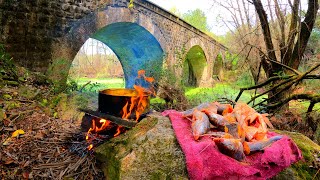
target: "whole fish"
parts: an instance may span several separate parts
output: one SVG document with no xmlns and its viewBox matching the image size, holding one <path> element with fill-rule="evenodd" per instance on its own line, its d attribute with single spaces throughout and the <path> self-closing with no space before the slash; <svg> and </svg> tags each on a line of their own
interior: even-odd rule
<svg viewBox="0 0 320 180">
<path fill-rule="evenodd" d="M 230 123 L 222 116 L 218 114 L 217 113 L 216 109 L 211 108 L 207 108 L 202 111 L 208 116 L 210 123 L 222 130 L 224 130 L 224 127 Z"/>
<path fill-rule="evenodd" d="M 245 135 L 242 130 L 238 123 L 230 123 L 232 124 L 227 124 L 225 127 L 224 131 L 227 133 L 231 134 L 234 138 L 238 139 L 241 138 L 241 141 L 244 141 L 244 135 Z"/>
<path fill-rule="evenodd" d="M 274 142 L 279 140 L 284 136 L 280 136 L 280 135 L 278 136 L 274 136 L 266 140 L 261 141 L 249 142 L 244 142 L 243 145 L 245 154 L 247 154 L 247 155 L 251 153 L 251 152 L 260 151 L 264 149 L 266 147 L 270 145 Z"/>
<path fill-rule="evenodd" d="M 194 110 L 193 114 L 191 128 L 192 126 L 192 132 L 195 140 L 198 140 L 200 136 L 206 133 L 210 130 L 210 124 L 209 119 L 206 114 L 196 109 L 197 110 Z"/>
<path fill-rule="evenodd" d="M 232 113 L 233 111 L 233 109 L 231 105 L 229 104 L 222 104 L 216 103 L 217 107 L 217 113 L 221 115 L 226 115 L 224 114 Z"/>
<path fill-rule="evenodd" d="M 207 103 L 203 103 L 191 109 L 187 110 L 183 112 L 182 113 L 182 117 L 192 117 L 194 110 L 197 110 L 202 111 L 207 108 L 211 107 L 215 107 L 215 104 L 211 102 L 205 102 Z"/>
<path fill-rule="evenodd" d="M 218 148 L 220 152 L 233 158 L 239 161 L 240 161 L 244 160 L 245 156 L 243 146 L 240 139 L 231 139 L 219 138 L 215 138 L 217 139 L 213 139 Z"/>
<path fill-rule="evenodd" d="M 208 136 L 220 138 L 233 138 L 233 136 L 232 135 L 228 133 L 222 132 L 218 131 L 220 132 L 212 131 L 208 131 L 207 133 L 202 136 Z"/>
</svg>

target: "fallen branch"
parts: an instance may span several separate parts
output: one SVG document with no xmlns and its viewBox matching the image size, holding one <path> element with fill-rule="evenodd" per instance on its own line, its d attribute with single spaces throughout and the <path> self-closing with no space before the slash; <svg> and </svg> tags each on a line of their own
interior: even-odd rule
<svg viewBox="0 0 320 180">
<path fill-rule="evenodd" d="M 250 99 L 251 100 L 246 103 L 250 103 L 261 96 L 273 91 L 277 91 L 272 96 L 265 99 L 254 105 L 252 106 L 254 107 L 261 106 L 264 102 L 269 101 L 276 97 L 281 93 L 282 93 L 290 88 L 295 85 L 299 84 L 302 80 L 307 79 L 320 79 L 320 75 L 310 75 L 310 73 L 319 67 L 320 67 L 320 63 L 318 63 L 307 71 L 303 73 L 301 73 L 297 71 L 295 75 L 279 76 L 275 76 L 270 78 L 264 82 L 257 85 L 251 86 L 252 87 L 241 88 L 239 93 L 235 100 L 235 102 L 237 102 L 245 90 L 251 90 L 263 87 L 271 83 L 276 82 L 278 82 L 271 87 L 260 94 L 256 95 Z M 282 101 L 279 102 L 274 104 L 270 104 L 266 105 L 268 109 L 279 107 L 287 103 L 291 100 L 298 99 L 303 99 L 310 100 L 310 105 L 307 112 L 311 112 L 313 107 L 315 103 L 319 102 L 319 99 L 317 99 L 319 95 L 313 95 L 297 94 L 299 95 L 294 95 L 287 98 Z M 316 99 L 312 99 L 311 96 L 315 98 Z"/>
<path fill-rule="evenodd" d="M 311 102 L 309 108 L 308 107 L 308 112 L 311 112 L 315 104 L 320 102 L 320 95 L 318 94 L 314 95 L 310 94 L 296 94 L 292 95 L 285 99 L 279 102 L 271 104 L 268 105 L 268 107 L 272 108 L 276 108 L 280 107 L 285 104 L 292 100 L 296 100 L 300 99 L 309 100 Z"/>
<path fill-rule="evenodd" d="M 320 102 L 320 95 L 318 94 L 314 95 L 310 94 L 294 94 L 283 100 L 277 103 L 267 105 L 269 109 L 270 108 L 278 108 L 292 100 L 296 100 L 300 99 L 309 100 L 310 102 L 310 104 L 307 111 L 307 123 L 315 133 L 316 130 L 317 128 L 317 122 L 314 122 L 311 117 L 310 114 L 312 111 L 315 104 Z"/>
<path fill-rule="evenodd" d="M 107 114 L 96 111 L 91 110 L 87 109 L 79 108 L 78 110 L 95 117 L 102 118 L 106 119 L 115 123 L 122 126 L 130 128 L 134 127 L 137 123 L 137 122 L 129 120 L 125 120 L 121 118 L 117 117 Z"/>
<path fill-rule="evenodd" d="M 279 91 L 267 99 L 264 100 L 253 106 L 254 107 L 258 106 L 259 105 L 260 105 L 266 101 L 270 100 L 286 90 L 287 90 L 295 84 L 297 85 L 306 75 L 310 73 L 314 70 L 320 66 L 320 63 L 316 65 L 311 68 L 306 72 L 300 75 L 294 77 L 289 84 L 288 84 Z M 280 84 L 282 84 L 281 82 Z"/>
</svg>

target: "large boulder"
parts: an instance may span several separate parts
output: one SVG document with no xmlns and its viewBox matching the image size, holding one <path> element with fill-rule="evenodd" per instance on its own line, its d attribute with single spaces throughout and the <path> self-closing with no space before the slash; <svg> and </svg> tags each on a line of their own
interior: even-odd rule
<svg viewBox="0 0 320 180">
<path fill-rule="evenodd" d="M 160 115 L 153 114 L 142 120 L 136 127 L 117 137 L 112 139 L 96 148 L 95 152 L 97 157 L 103 164 L 103 170 L 107 179 L 188 179 L 184 155 L 177 141 L 169 119 Z M 315 175 L 317 171 L 317 164 L 319 164 L 319 160 L 318 156 L 320 151 L 320 146 L 315 143 L 305 136 L 299 133 L 281 131 L 277 131 L 277 133 L 289 135 L 297 144 L 303 153 L 304 159 L 288 168 L 272 179 L 312 179 Z"/>
<path fill-rule="evenodd" d="M 128 180 L 137 179 L 188 179 L 184 155 L 176 139 L 169 119 L 160 115 L 153 114 L 148 117 L 143 119 L 137 126 L 123 134 L 101 145 L 95 150 L 98 160 L 103 161 L 103 170 L 107 179 L 117 180 L 118 179 L 130 179 Z"/>
</svg>

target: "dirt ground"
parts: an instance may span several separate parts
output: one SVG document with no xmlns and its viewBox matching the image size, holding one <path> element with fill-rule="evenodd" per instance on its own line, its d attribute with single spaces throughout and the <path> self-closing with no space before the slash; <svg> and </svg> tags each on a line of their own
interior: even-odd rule
<svg viewBox="0 0 320 180">
<path fill-rule="evenodd" d="M 0 107 L 2 107 L 0 123 L 0 139 L 1 143 L 0 150 L 0 175 L 1 179 L 103 179 L 103 173 L 97 166 L 96 160 L 93 154 L 86 149 L 87 145 L 84 138 L 84 134 L 80 130 L 80 122 L 73 119 L 65 120 L 53 117 L 50 113 L 49 103 L 45 103 L 38 100 L 31 100 L 19 94 L 19 90 L 15 88 L 5 88 L 0 91 L 1 98 L 0 101 Z M 13 132 L 20 129 L 24 131 L 24 134 L 17 137 L 12 137 Z M 41 93 L 45 93 L 47 89 L 40 89 Z"/>
</svg>

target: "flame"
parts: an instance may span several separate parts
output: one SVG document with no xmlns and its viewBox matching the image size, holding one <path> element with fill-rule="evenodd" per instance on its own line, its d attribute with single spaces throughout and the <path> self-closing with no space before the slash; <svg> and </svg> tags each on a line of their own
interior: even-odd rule
<svg viewBox="0 0 320 180">
<path fill-rule="evenodd" d="M 146 77 L 145 76 L 145 70 L 141 69 L 143 70 L 139 70 L 138 73 L 138 78 Z"/>
<path fill-rule="evenodd" d="M 95 121 L 93 118 L 92 123 L 92 125 L 87 132 L 86 136 L 86 140 L 87 142 L 91 142 L 92 141 L 92 137 L 91 139 L 90 134 L 95 133 L 97 133 L 107 128 L 111 123 L 111 122 L 105 119 L 100 119 L 99 122 L 101 125 L 100 127 L 97 126 Z M 89 150 L 91 150 L 93 148 L 93 144 L 91 144 L 86 148 Z"/>
<path fill-rule="evenodd" d="M 86 148 L 89 150 L 91 150 L 93 148 L 93 144 L 91 144 Z"/>
<path fill-rule="evenodd" d="M 116 134 L 114 134 L 114 137 L 118 136 L 119 134 L 125 130 L 125 128 L 121 126 L 118 126 Z"/>
<path fill-rule="evenodd" d="M 153 94 L 155 95 L 156 94 L 152 84 L 155 81 L 153 77 L 146 77 L 145 74 L 145 70 L 139 70 L 138 73 L 137 79 L 143 79 L 150 84 L 150 87 L 146 88 L 143 87 L 139 85 L 134 85 L 134 89 L 136 90 L 137 94 L 137 96 L 135 96 L 131 97 L 130 102 L 130 104 L 128 101 L 124 107 L 123 106 L 122 113 L 122 118 L 125 119 L 129 119 L 130 116 L 133 112 L 134 111 L 136 118 L 135 120 L 138 121 L 140 117 L 148 106 L 148 99 L 147 95 Z M 129 105 L 129 109 L 128 111 L 128 107 Z"/>
</svg>

